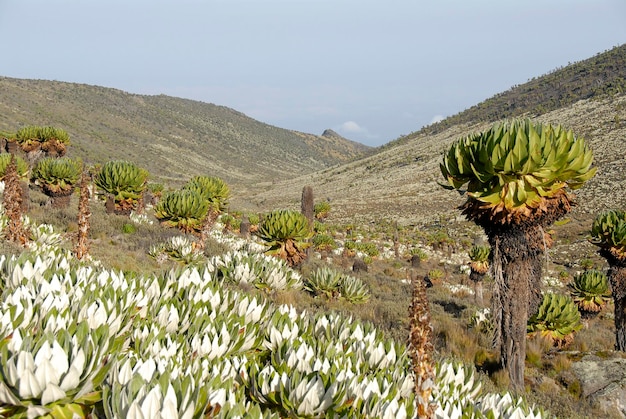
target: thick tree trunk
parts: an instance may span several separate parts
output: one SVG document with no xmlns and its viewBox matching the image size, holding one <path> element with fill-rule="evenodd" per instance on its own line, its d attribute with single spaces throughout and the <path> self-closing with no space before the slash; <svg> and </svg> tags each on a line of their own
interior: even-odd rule
<svg viewBox="0 0 626 419">
<path fill-rule="evenodd" d="M 614 299 L 615 311 L 616 342 L 616 350 L 626 352 L 626 297 L 618 299 Z"/>
<path fill-rule="evenodd" d="M 508 370 L 511 383 L 514 388 L 520 389 L 524 388 L 525 343 L 527 331 L 527 320 L 529 316 L 530 290 L 528 285 L 530 277 L 530 269 L 527 260 L 521 258 L 510 262 L 502 268 L 504 285 L 494 303 L 501 307 L 501 313 L 502 319 L 500 324 L 501 348 L 501 361 L 504 368 Z"/>
<path fill-rule="evenodd" d="M 492 299 L 492 311 L 494 318 L 495 328 L 494 344 L 500 346 L 501 359 L 502 367 L 508 371 L 511 385 L 516 390 L 524 390 L 525 345 L 527 332 L 527 321 L 530 315 L 536 311 L 541 297 L 541 256 L 544 250 L 538 239 L 543 233 L 539 226 L 521 228 L 517 226 L 499 229 L 498 235 L 488 233 L 492 250 L 492 259 L 494 278 L 494 289 Z"/>
<path fill-rule="evenodd" d="M 626 260 L 621 260 L 611 256 L 608 260 L 610 267 L 608 274 L 608 278 L 610 282 L 614 301 L 614 315 L 616 342 L 615 349 L 619 351 L 626 352 Z"/>
<path fill-rule="evenodd" d="M 314 199 L 313 190 L 311 186 L 305 186 L 303 188 L 301 202 L 301 213 L 306 217 L 309 222 L 310 227 L 313 228 L 315 215 L 314 212 Z"/>
<path fill-rule="evenodd" d="M 494 287 L 492 299 L 492 314 L 495 327 L 494 344 L 500 346 L 502 366 L 508 370 L 512 387 L 517 390 L 524 390 L 525 340 L 528 317 L 537 310 L 541 301 L 542 257 L 549 244 L 543 229 L 562 217 L 571 210 L 572 201 L 567 192 L 563 191 L 545 199 L 535 207 L 527 208 L 527 212 L 511 212 L 498 210 L 477 200 L 469 199 L 462 207 L 463 214 L 483 228 L 489 240 L 491 248 L 491 261 L 494 280 Z"/>
<path fill-rule="evenodd" d="M 474 269 L 471 269 L 469 278 L 472 282 L 474 287 L 474 295 L 476 304 L 481 305 L 483 304 L 483 284 L 482 284 L 485 274 L 479 272 Z"/>
</svg>

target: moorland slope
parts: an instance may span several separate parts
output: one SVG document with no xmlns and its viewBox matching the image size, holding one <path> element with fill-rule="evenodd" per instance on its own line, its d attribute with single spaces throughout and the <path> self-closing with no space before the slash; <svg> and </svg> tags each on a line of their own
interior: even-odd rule
<svg viewBox="0 0 626 419">
<path fill-rule="evenodd" d="M 91 164 L 101 164 L 109 160 L 120 159 L 130 160 L 147 169 L 154 180 L 174 187 L 185 182 L 193 175 L 217 176 L 224 179 L 238 195 L 255 189 L 256 184 L 323 169 L 365 154 L 371 148 L 336 135 L 314 135 L 284 129 L 259 122 L 235 110 L 222 106 L 162 95 L 154 96 L 131 94 L 120 90 L 82 84 L 40 80 L 29 80 L 0 77 L 0 131 L 15 131 L 25 125 L 50 125 L 67 130 L 71 139 L 70 156 L 76 156 Z"/>
</svg>

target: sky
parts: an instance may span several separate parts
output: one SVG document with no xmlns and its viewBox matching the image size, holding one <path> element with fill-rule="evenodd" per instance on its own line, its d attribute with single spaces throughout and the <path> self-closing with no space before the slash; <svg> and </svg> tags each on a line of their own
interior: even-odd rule
<svg viewBox="0 0 626 419">
<path fill-rule="evenodd" d="M 372 146 L 379 146 L 443 118 L 455 114 L 513 86 L 626 43 L 626 0 L 221 0 L 0 0 L 0 76 L 63 81 L 110 87 L 137 94 L 164 94 L 226 106 L 274 126 L 318 135 L 330 128 L 347 138 Z"/>
</svg>

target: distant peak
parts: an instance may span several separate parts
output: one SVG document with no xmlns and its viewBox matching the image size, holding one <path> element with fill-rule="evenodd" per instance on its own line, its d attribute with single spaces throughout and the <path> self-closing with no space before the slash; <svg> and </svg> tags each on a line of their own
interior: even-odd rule
<svg viewBox="0 0 626 419">
<path fill-rule="evenodd" d="M 324 137 L 331 138 L 329 137 L 339 138 L 343 138 L 343 137 L 331 129 L 325 129 L 321 136 Z"/>
</svg>

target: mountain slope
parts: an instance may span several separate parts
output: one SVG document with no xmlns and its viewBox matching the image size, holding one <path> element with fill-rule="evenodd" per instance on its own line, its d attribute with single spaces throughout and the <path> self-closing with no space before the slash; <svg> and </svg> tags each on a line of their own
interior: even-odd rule
<svg viewBox="0 0 626 419">
<path fill-rule="evenodd" d="M 455 116 L 382 146 L 376 153 L 346 164 L 283 182 L 276 183 L 272 189 L 258 194 L 250 199 L 250 204 L 262 210 L 275 207 L 298 207 L 302 188 L 306 185 L 312 186 L 317 200 L 329 199 L 333 208 L 332 216 L 336 221 L 351 222 L 369 222 L 381 219 L 394 220 L 407 224 L 429 223 L 443 216 L 458 215 L 456 208 L 466 199 L 440 187 L 438 183 L 443 181 L 439 167 L 444 152 L 453 141 L 472 132 L 483 130 L 498 119 L 522 116 L 565 126 L 586 139 L 594 152 L 598 173 L 588 184 L 576 192 L 579 203 L 572 214 L 587 217 L 607 208 L 626 207 L 626 140 L 626 44 L 579 63 L 573 64 L 491 98 Z"/>
<path fill-rule="evenodd" d="M 428 126 L 417 132 L 410 134 L 384 146 L 390 146 L 397 142 L 407 141 L 420 132 L 436 133 L 457 124 L 484 122 L 524 115 L 539 115 L 570 106 L 581 100 L 599 98 L 626 93 L 626 43 L 585 60 L 562 67 L 542 76 L 534 78 L 526 83 L 514 86 L 459 113 L 451 116 L 438 123 Z"/>
<path fill-rule="evenodd" d="M 0 131 L 14 131 L 25 125 L 52 125 L 67 130 L 71 138 L 70 155 L 78 156 L 90 163 L 101 163 L 113 159 L 127 159 L 142 165 L 161 181 L 169 184 L 183 182 L 191 176 L 201 174 L 221 177 L 242 193 L 257 184 L 322 169 L 364 154 L 370 147 L 338 137 L 319 136 L 282 129 L 262 123 L 232 109 L 196 101 L 164 96 L 149 96 L 130 94 L 119 90 L 89 85 L 49 81 L 0 78 Z"/>
</svg>

